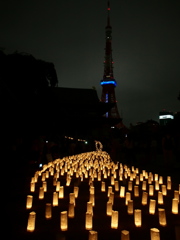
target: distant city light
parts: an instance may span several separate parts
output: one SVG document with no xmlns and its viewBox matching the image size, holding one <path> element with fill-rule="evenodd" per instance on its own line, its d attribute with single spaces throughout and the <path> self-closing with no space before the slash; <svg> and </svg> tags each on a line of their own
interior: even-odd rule
<svg viewBox="0 0 180 240">
<path fill-rule="evenodd" d="M 117 85 L 116 81 L 110 80 L 112 81 L 102 81 L 101 84 L 102 85 L 112 84 L 116 86 Z"/>
<path fill-rule="evenodd" d="M 163 115 L 159 116 L 159 119 L 174 119 L 174 116 L 172 115 Z"/>
</svg>

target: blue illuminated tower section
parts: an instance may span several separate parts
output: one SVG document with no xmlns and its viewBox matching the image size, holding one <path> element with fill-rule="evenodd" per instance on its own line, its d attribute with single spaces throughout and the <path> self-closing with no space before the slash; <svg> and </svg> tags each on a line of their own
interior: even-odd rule
<svg viewBox="0 0 180 240">
<path fill-rule="evenodd" d="M 115 95 L 115 88 L 117 84 L 113 74 L 113 62 L 114 64 L 112 57 L 112 28 L 110 24 L 110 4 L 108 0 L 107 9 L 107 25 L 105 29 L 106 44 L 105 49 L 104 71 L 103 79 L 101 80 L 102 92 L 101 101 L 107 103 L 114 103 L 114 107 L 112 107 L 110 111 L 106 113 L 106 117 L 109 118 L 115 118 L 120 119 L 120 116 L 117 107 L 117 103 Z"/>
</svg>

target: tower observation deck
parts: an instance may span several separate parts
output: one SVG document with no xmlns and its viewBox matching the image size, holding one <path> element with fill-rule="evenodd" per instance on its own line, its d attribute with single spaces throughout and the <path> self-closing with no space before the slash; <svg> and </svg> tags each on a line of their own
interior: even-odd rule
<svg viewBox="0 0 180 240">
<path fill-rule="evenodd" d="M 101 103 L 102 102 L 109 103 L 113 103 L 114 105 L 111 109 L 110 111 L 105 114 L 106 118 L 113 118 L 120 119 L 121 122 L 121 119 L 118 111 L 116 98 L 115 93 L 115 88 L 117 84 L 116 80 L 114 79 L 113 68 L 113 64 L 114 64 L 112 56 L 112 28 L 110 24 L 110 4 L 108 0 L 107 7 L 107 24 L 105 28 L 105 39 L 106 43 L 105 48 L 104 70 L 103 78 L 100 83 L 102 87 Z"/>
</svg>

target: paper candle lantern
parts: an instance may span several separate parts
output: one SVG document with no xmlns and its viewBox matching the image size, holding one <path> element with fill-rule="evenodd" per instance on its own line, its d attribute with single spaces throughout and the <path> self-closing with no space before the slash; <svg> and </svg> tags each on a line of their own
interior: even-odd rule
<svg viewBox="0 0 180 240">
<path fill-rule="evenodd" d="M 35 224 L 36 214 L 33 210 L 33 212 L 30 212 L 29 214 L 27 227 L 27 231 L 32 232 L 35 230 Z"/>
<path fill-rule="evenodd" d="M 41 180 L 43 181 L 41 182 L 45 181 L 46 177 L 46 173 L 44 172 L 43 172 Z"/>
<path fill-rule="evenodd" d="M 112 211 L 111 220 L 111 228 L 116 229 L 118 228 L 118 211 Z"/>
<path fill-rule="evenodd" d="M 149 213 L 151 214 L 155 214 L 156 204 L 156 200 L 152 199 L 150 199 L 149 208 Z"/>
<path fill-rule="evenodd" d="M 153 196 L 154 194 L 154 186 L 153 185 L 149 185 L 149 196 Z"/>
<path fill-rule="evenodd" d="M 26 204 L 26 209 L 31 209 L 32 208 L 33 196 L 32 195 L 28 195 L 27 197 Z"/>
<path fill-rule="evenodd" d="M 135 197 L 139 197 L 139 186 L 136 186 L 135 184 L 134 189 L 134 195 Z"/>
<path fill-rule="evenodd" d="M 56 192 L 59 192 L 60 186 L 60 181 L 57 181 L 56 184 Z"/>
<path fill-rule="evenodd" d="M 112 193 L 112 186 L 108 186 L 108 193 L 107 194 L 109 198 L 111 191 Z"/>
<path fill-rule="evenodd" d="M 129 231 L 125 230 L 122 230 L 121 233 L 121 240 L 130 240 Z"/>
<path fill-rule="evenodd" d="M 89 236 L 88 240 L 98 240 L 98 232 L 96 231 L 91 231 L 93 230 L 89 231 Z"/>
<path fill-rule="evenodd" d="M 176 190 L 174 190 L 174 199 L 175 197 L 178 201 L 179 204 L 179 192 Z"/>
<path fill-rule="evenodd" d="M 67 231 L 68 229 L 68 224 L 67 211 L 62 211 L 60 214 L 60 227 L 61 231 Z"/>
<path fill-rule="evenodd" d="M 51 203 L 46 203 L 45 214 L 45 218 L 47 219 L 51 219 L 52 217 L 52 208 Z"/>
<path fill-rule="evenodd" d="M 128 190 L 131 191 L 132 191 L 132 185 L 133 187 L 132 181 L 129 181 L 128 184 Z"/>
<path fill-rule="evenodd" d="M 146 191 L 146 181 L 143 181 L 142 186 L 142 190 L 145 191 Z"/>
<path fill-rule="evenodd" d="M 68 216 L 70 218 L 74 218 L 74 203 L 69 202 L 71 203 L 69 203 Z"/>
<path fill-rule="evenodd" d="M 139 185 L 139 176 L 136 176 L 136 179 L 135 184 L 138 185 Z"/>
<path fill-rule="evenodd" d="M 140 173 L 140 181 L 143 181 L 143 175 L 144 174 Z"/>
<path fill-rule="evenodd" d="M 154 177 L 155 181 L 158 181 L 158 174 L 154 174 Z"/>
<path fill-rule="evenodd" d="M 147 205 L 148 193 L 147 192 L 143 192 L 142 197 L 142 205 Z"/>
<path fill-rule="evenodd" d="M 115 183 L 115 191 L 119 191 L 119 182 L 117 181 L 113 182 Z"/>
<path fill-rule="evenodd" d="M 79 187 L 78 186 L 74 186 L 74 190 L 75 198 L 79 197 L 78 196 L 79 191 Z"/>
<path fill-rule="evenodd" d="M 60 186 L 59 191 L 59 197 L 60 199 L 64 198 L 64 186 Z"/>
<path fill-rule="evenodd" d="M 150 231 L 151 240 L 160 240 L 160 231 L 156 228 L 151 228 Z"/>
<path fill-rule="evenodd" d="M 135 209 L 134 212 L 134 222 L 136 227 L 141 227 L 142 222 L 141 215 L 141 210 L 139 209 Z"/>
<path fill-rule="evenodd" d="M 92 213 L 93 216 L 93 207 L 92 202 L 87 202 L 87 212 Z"/>
<path fill-rule="evenodd" d="M 32 182 L 30 184 L 30 191 L 33 192 L 35 191 L 35 184 L 36 183 Z"/>
<path fill-rule="evenodd" d="M 39 199 L 43 199 L 44 197 L 44 188 L 42 187 L 40 187 L 39 192 Z"/>
<path fill-rule="evenodd" d="M 95 194 L 95 190 L 94 186 L 91 186 L 90 189 L 90 194 Z"/>
<path fill-rule="evenodd" d="M 94 194 L 90 194 L 90 196 L 89 201 L 92 202 L 92 205 L 95 206 L 95 199 Z"/>
<path fill-rule="evenodd" d="M 46 173 L 46 178 L 49 178 L 49 171 L 44 172 Z"/>
<path fill-rule="evenodd" d="M 163 177 L 161 175 L 159 178 L 159 184 L 163 184 Z"/>
<path fill-rule="evenodd" d="M 158 208 L 159 222 L 160 225 L 162 226 L 166 226 L 167 222 L 166 224 L 166 218 L 165 209 L 159 208 Z"/>
<path fill-rule="evenodd" d="M 128 205 L 128 201 L 131 200 L 131 193 L 130 192 L 126 192 L 125 197 L 125 205 Z"/>
<path fill-rule="evenodd" d="M 155 190 L 159 190 L 159 181 L 157 179 L 155 182 Z"/>
<path fill-rule="evenodd" d="M 75 194 L 73 193 L 69 193 L 69 202 L 74 204 L 75 207 Z"/>
<path fill-rule="evenodd" d="M 162 185 L 161 187 L 162 189 L 162 193 L 164 197 L 165 195 L 166 197 L 167 193 L 166 185 Z"/>
<path fill-rule="evenodd" d="M 58 206 L 58 193 L 57 192 L 53 192 L 53 206 Z"/>
<path fill-rule="evenodd" d="M 169 179 L 167 182 L 167 190 L 171 190 L 171 181 Z"/>
<path fill-rule="evenodd" d="M 114 176 L 111 176 L 111 185 L 114 185 Z"/>
<path fill-rule="evenodd" d="M 162 192 L 158 191 L 158 204 L 163 204 L 164 203 L 163 200 L 163 196 Z"/>
<path fill-rule="evenodd" d="M 125 197 L 125 186 L 121 186 L 120 189 L 120 197 L 123 198 Z"/>
<path fill-rule="evenodd" d="M 106 212 L 108 216 L 111 216 L 112 214 L 112 202 L 110 201 L 108 201 L 107 204 Z"/>
<path fill-rule="evenodd" d="M 178 199 L 177 198 L 173 198 L 172 201 L 172 213 L 174 214 L 178 214 Z"/>
<path fill-rule="evenodd" d="M 132 215 L 134 211 L 133 208 L 133 200 L 129 200 L 128 202 L 127 211 L 129 215 Z"/>
<path fill-rule="evenodd" d="M 44 192 L 47 192 L 47 182 L 45 180 L 42 184 L 42 186 L 44 190 Z"/>
<path fill-rule="evenodd" d="M 109 197 L 109 201 L 112 202 L 112 206 L 114 203 L 114 194 L 115 193 L 111 192 Z"/>
<path fill-rule="evenodd" d="M 101 182 L 101 191 L 104 192 L 106 191 L 105 186 L 105 182 Z"/>
<path fill-rule="evenodd" d="M 85 226 L 86 230 L 92 230 L 92 213 L 86 212 Z"/>
<path fill-rule="evenodd" d="M 149 174 L 148 179 L 148 184 L 152 184 L 152 178 Z"/>
</svg>

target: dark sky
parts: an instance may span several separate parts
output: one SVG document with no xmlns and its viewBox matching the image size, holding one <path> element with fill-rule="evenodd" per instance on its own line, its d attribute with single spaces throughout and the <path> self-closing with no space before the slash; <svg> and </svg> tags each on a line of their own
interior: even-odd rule
<svg viewBox="0 0 180 240">
<path fill-rule="evenodd" d="M 158 114 L 162 109 L 166 109 L 170 111 L 180 111 L 180 102 L 176 99 L 180 90 L 180 0 L 111 0 L 111 9 L 112 40 L 114 67 L 114 76 L 117 82 L 116 93 L 119 112 L 123 117 L 125 124 L 134 123 L 151 119 L 158 120 Z M 35 58 L 40 59 L 54 63 L 57 72 L 60 87 L 89 88 L 96 87 L 99 97 L 101 96 L 101 90 L 100 81 L 103 76 L 103 69 L 105 38 L 105 30 L 107 14 L 106 8 L 107 2 L 106 0 L 9 0 L 0 0 L 0 47 L 5 49 L 5 53 L 12 53 L 15 51 L 31 53 Z"/>
</svg>

